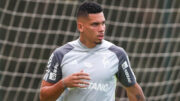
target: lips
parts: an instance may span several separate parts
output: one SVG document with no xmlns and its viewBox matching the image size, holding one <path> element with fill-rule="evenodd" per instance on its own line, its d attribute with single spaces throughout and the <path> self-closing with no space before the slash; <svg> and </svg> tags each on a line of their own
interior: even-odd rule
<svg viewBox="0 0 180 101">
<path fill-rule="evenodd" d="M 104 35 L 102 34 L 97 36 L 99 40 L 100 40 L 104 39 Z"/>
</svg>

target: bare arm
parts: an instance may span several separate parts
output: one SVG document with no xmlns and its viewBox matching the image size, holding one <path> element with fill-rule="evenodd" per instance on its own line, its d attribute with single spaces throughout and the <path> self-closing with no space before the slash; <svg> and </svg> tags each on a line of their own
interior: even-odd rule
<svg viewBox="0 0 180 101">
<path fill-rule="evenodd" d="M 64 86 L 72 88 L 73 87 L 78 87 L 82 88 L 87 87 L 88 83 L 89 84 L 88 82 L 84 82 L 82 79 L 86 80 L 90 80 L 89 75 L 87 73 L 79 72 L 80 73 L 75 73 L 63 79 L 63 81 L 61 80 L 54 84 L 46 82 L 45 80 L 42 81 L 40 93 L 40 100 L 43 101 L 55 101 L 63 92 L 65 88 Z M 84 84 L 85 85 L 80 85 L 80 84 Z M 63 82 L 64 80 L 64 84 Z"/>
<path fill-rule="evenodd" d="M 47 82 L 44 80 L 43 80 L 41 84 L 40 97 L 40 101 L 55 101 L 61 94 L 64 90 L 64 85 L 63 87 L 62 81 L 60 81 L 55 84 Z"/>
<path fill-rule="evenodd" d="M 128 97 L 130 101 L 145 101 L 145 97 L 141 88 L 138 83 L 134 84 L 133 86 L 127 87 L 125 88 L 127 92 Z"/>
</svg>

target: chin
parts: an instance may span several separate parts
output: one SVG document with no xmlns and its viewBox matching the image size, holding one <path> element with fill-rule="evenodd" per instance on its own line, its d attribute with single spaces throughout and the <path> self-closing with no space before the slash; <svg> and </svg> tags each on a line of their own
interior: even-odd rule
<svg viewBox="0 0 180 101">
<path fill-rule="evenodd" d="M 101 44 L 103 42 L 101 41 L 97 41 L 99 42 L 95 42 L 95 44 Z"/>
</svg>

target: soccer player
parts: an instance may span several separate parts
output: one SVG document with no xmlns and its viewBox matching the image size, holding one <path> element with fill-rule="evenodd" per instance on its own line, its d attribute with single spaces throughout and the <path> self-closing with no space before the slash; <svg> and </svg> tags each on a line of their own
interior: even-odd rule
<svg viewBox="0 0 180 101">
<path fill-rule="evenodd" d="M 127 93 L 128 97 L 130 101 L 144 101 L 145 99 L 142 89 L 136 81 L 136 79 L 132 70 L 130 64 L 128 57 L 126 53 L 122 48 L 115 45 L 108 41 L 104 40 L 105 29 L 105 19 L 102 8 L 99 4 L 92 2 L 84 2 L 79 8 L 77 15 L 77 27 L 80 33 L 80 37 L 78 39 L 68 43 L 58 48 L 54 51 L 50 57 L 48 62 L 47 67 L 46 73 L 42 81 L 40 93 L 40 100 L 43 101 L 56 101 L 54 100 L 61 101 L 115 101 L 116 77 L 120 81 Z"/>
</svg>

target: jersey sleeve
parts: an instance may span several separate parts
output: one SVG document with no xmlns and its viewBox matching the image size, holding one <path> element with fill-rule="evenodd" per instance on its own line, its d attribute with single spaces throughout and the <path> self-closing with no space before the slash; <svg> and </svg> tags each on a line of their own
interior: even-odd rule
<svg viewBox="0 0 180 101">
<path fill-rule="evenodd" d="M 62 61 L 58 59 L 60 58 L 58 58 L 56 53 L 54 52 L 53 52 L 50 57 L 47 64 L 46 71 L 46 72 L 43 79 L 46 81 L 51 83 L 55 83 L 59 81 L 62 77 L 62 72 L 59 61 Z"/>
<path fill-rule="evenodd" d="M 43 79 L 48 82 L 53 83 L 55 83 L 62 79 L 62 70 L 61 63 L 63 59 L 64 55 L 71 51 L 74 47 L 69 44 L 66 44 L 56 49 L 51 55 L 47 64 L 46 72 Z"/>
<path fill-rule="evenodd" d="M 124 50 L 124 49 L 121 48 L 116 46 L 114 46 L 109 49 L 113 51 L 114 51 L 119 60 L 118 69 L 118 73 L 117 71 L 116 76 L 120 82 L 123 86 L 128 87 L 135 84 L 136 82 L 136 78 L 133 71 L 132 71 L 128 56 Z"/>
</svg>

